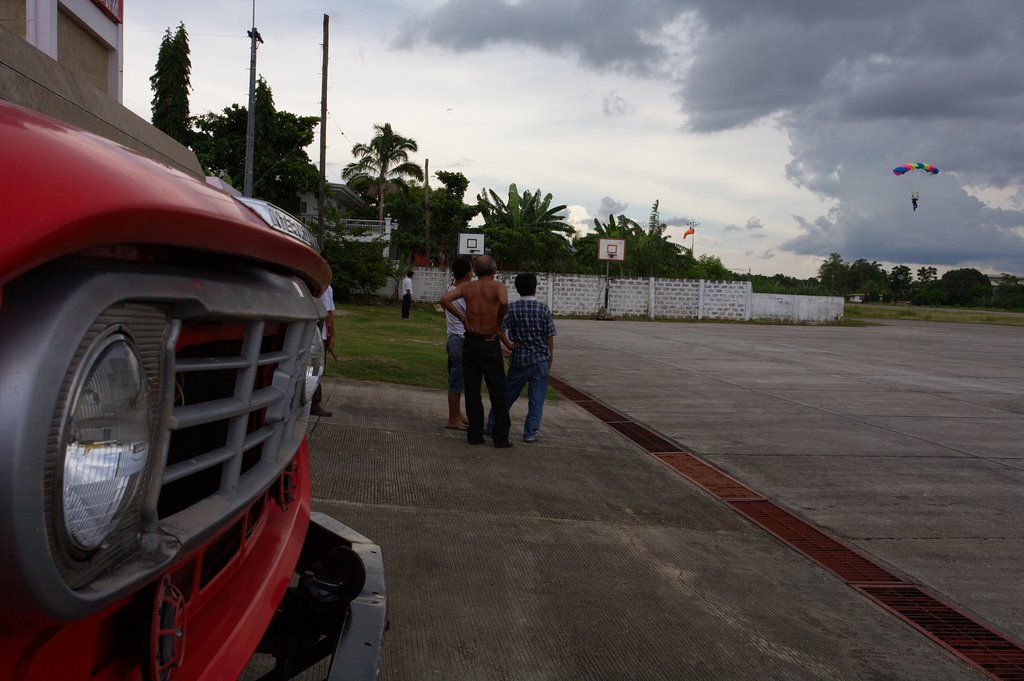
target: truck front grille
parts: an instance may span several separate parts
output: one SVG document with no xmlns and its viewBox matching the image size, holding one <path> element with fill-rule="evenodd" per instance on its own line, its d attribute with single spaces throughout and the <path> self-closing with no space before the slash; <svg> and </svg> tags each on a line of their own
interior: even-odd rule
<svg viewBox="0 0 1024 681">
<path fill-rule="evenodd" d="M 267 486 L 291 457 L 304 429 L 301 398 L 310 342 L 316 324 L 312 321 L 228 320 L 175 321 L 172 334 L 174 338 L 173 379 L 173 400 L 166 460 L 156 512 L 161 521 L 210 500 L 242 499 Z"/>
</svg>

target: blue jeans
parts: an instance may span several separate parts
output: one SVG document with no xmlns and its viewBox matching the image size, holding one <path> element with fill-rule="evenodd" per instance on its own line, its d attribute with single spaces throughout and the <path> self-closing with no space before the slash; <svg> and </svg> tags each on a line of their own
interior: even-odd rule
<svg viewBox="0 0 1024 681">
<path fill-rule="evenodd" d="M 549 380 L 549 365 L 545 359 L 535 364 L 524 367 L 509 367 L 505 380 L 506 390 L 506 403 L 509 409 L 517 399 L 524 385 L 528 383 L 528 411 L 524 424 L 523 437 L 528 440 L 536 438 L 540 428 L 545 398 Z M 492 432 L 495 420 L 492 412 L 488 418 L 486 432 Z"/>
</svg>

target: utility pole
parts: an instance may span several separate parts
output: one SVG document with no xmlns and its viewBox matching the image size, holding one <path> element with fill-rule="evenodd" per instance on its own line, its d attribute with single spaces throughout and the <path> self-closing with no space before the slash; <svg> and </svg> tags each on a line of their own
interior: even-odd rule
<svg viewBox="0 0 1024 681">
<path fill-rule="evenodd" d="M 425 186 L 424 196 L 425 224 L 426 256 L 428 267 L 430 262 L 430 224 L 429 201 L 430 188 L 429 187 L 429 159 L 426 159 L 424 168 Z"/>
<path fill-rule="evenodd" d="M 244 179 L 244 187 L 243 194 L 247 197 L 253 197 L 253 169 L 255 122 L 256 59 L 257 43 L 263 44 L 263 40 L 255 26 L 255 0 L 253 0 L 252 23 L 251 30 L 247 32 L 251 40 L 250 73 L 248 105 L 248 112 Z"/>
<path fill-rule="evenodd" d="M 320 168 L 318 202 L 318 236 L 320 248 L 324 249 L 324 237 L 326 182 L 326 129 L 327 107 L 328 61 L 329 15 L 323 14 L 323 38 L 321 102 L 320 139 Z"/>
</svg>

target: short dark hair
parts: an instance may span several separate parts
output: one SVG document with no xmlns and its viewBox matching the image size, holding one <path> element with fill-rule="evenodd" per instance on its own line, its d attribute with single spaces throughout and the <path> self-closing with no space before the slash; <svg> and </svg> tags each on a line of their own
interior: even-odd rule
<svg viewBox="0 0 1024 681">
<path fill-rule="evenodd" d="M 451 271 L 456 280 L 459 280 L 465 277 L 471 270 L 472 265 L 468 257 L 460 256 L 454 260 L 451 266 Z"/>
<path fill-rule="evenodd" d="M 525 272 L 517 275 L 515 279 L 515 287 L 518 293 L 522 296 L 530 296 L 535 294 L 537 289 L 537 277 L 535 273 L 529 272 Z"/>
<path fill-rule="evenodd" d="M 414 275 L 414 271 L 413 269 L 409 269 L 406 271 L 406 275 L 409 277 L 415 276 Z"/>
</svg>

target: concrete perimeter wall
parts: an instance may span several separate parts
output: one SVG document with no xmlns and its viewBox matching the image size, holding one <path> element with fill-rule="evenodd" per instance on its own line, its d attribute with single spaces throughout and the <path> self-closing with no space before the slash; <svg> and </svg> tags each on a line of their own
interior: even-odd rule
<svg viewBox="0 0 1024 681">
<path fill-rule="evenodd" d="M 752 293 L 750 282 L 735 282 L 650 278 L 621 278 L 611 277 L 608 293 L 608 309 L 613 316 L 658 319 L 687 318 L 698 319 L 786 321 L 796 323 L 832 323 L 841 320 L 843 315 L 843 297 L 831 297 Z M 559 274 L 539 273 L 537 297 L 548 304 L 555 315 L 593 315 L 604 305 L 606 281 L 601 275 Z M 415 302 L 436 302 L 449 288 L 451 277 L 447 269 L 414 267 L 413 288 Z M 510 303 L 519 298 L 514 286 L 515 273 L 499 272 L 496 279 L 507 285 Z M 395 281 L 376 292 L 382 297 L 394 297 Z"/>
</svg>

